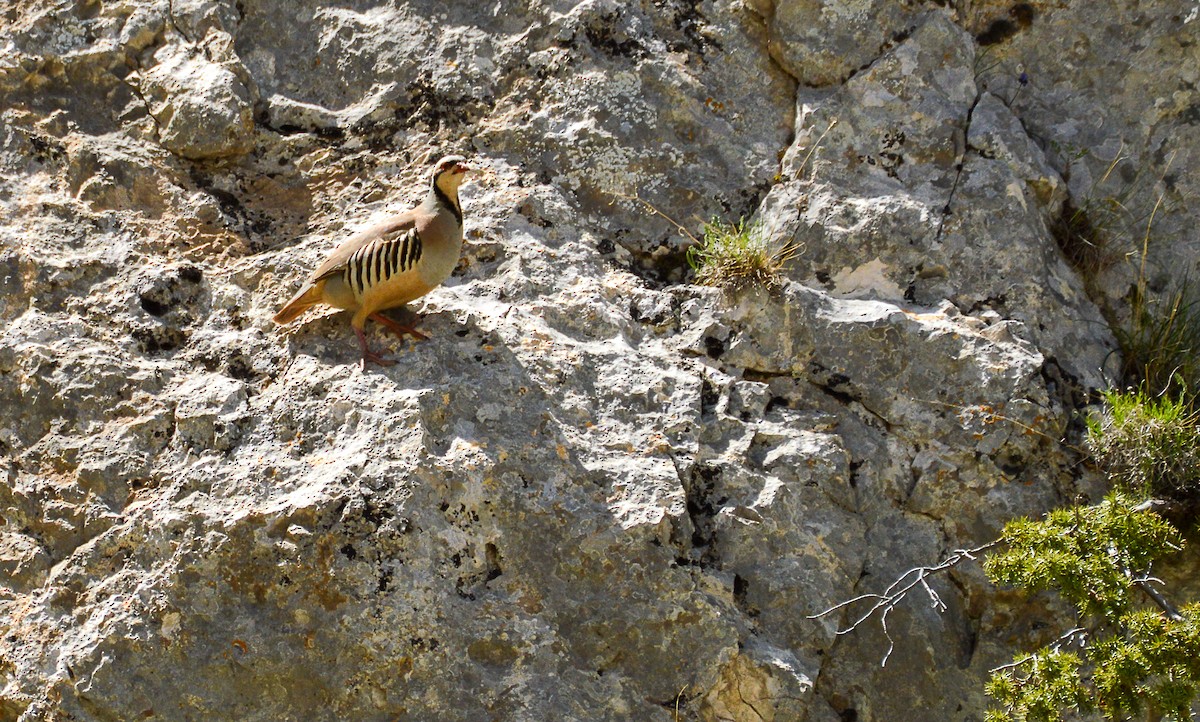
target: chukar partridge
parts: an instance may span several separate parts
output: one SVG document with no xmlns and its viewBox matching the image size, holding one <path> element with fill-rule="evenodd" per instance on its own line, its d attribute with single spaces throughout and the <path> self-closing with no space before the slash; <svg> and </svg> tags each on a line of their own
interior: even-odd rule
<svg viewBox="0 0 1200 722">
<path fill-rule="evenodd" d="M 369 360 L 384 366 L 395 362 L 370 351 L 364 332 L 366 319 L 373 319 L 400 335 L 408 334 L 420 339 L 426 338 L 423 334 L 380 314 L 381 310 L 397 307 L 421 297 L 441 284 L 457 265 L 463 241 L 462 213 L 458 197 L 458 189 L 469 169 L 463 157 L 452 155 L 439 160 L 433 172 L 429 191 L 423 202 L 414 208 L 376 224 L 342 242 L 272 319 L 279 324 L 289 323 L 311 306 L 323 304 L 352 311 L 351 325 L 362 348 L 364 370 Z"/>
</svg>

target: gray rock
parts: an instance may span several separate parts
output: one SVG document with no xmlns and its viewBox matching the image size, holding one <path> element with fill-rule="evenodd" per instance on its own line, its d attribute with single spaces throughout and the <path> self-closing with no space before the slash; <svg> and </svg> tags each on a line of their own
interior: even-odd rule
<svg viewBox="0 0 1200 722">
<path fill-rule="evenodd" d="M 187 44 L 166 44 L 154 54 L 154 65 L 141 73 L 140 86 L 157 125 L 159 140 L 166 149 L 185 158 L 196 160 L 236 157 L 249 151 L 253 144 L 254 121 L 251 92 L 239 77 L 230 46 L 233 38 L 214 30 L 205 39 L 203 47 Z"/>
<path fill-rule="evenodd" d="M 919 23 L 922 3 L 899 3 L 880 0 L 840 3 L 804 2 L 778 2 L 774 0 L 750 0 L 747 4 L 762 16 L 769 32 L 769 48 L 773 57 L 803 85 L 813 87 L 827 86 L 843 82 L 853 73 L 869 65 L 886 50 L 905 39 Z"/>
<path fill-rule="evenodd" d="M 734 657 L 722 667 L 720 679 L 703 699 L 699 714 L 702 720 L 762 721 L 805 719 L 807 712 L 807 703 L 812 694 L 813 682 L 802 670 L 800 663 L 787 651 L 757 645 Z"/>
<path fill-rule="evenodd" d="M 763 204 L 762 219 L 774 233 L 799 247 L 793 276 L 851 298 L 875 298 L 929 309 L 948 299 L 967 316 L 989 309 L 1025 324 L 1029 338 L 1088 388 L 1103 387 L 1102 367 L 1116 345 L 1096 307 L 1087 299 L 1082 281 L 1063 261 L 1047 224 L 1062 211 L 1063 183 L 1005 106 L 977 88 L 974 75 L 978 60 L 970 37 L 940 14 L 932 12 L 908 38 L 835 91 L 801 92 L 797 136 L 784 161 L 785 176 L 795 179 L 776 186 Z M 1042 319 L 1058 318 L 1052 329 Z"/>
<path fill-rule="evenodd" d="M 929 582 L 946 610 L 915 596 L 877 624 L 838 636 L 864 608 L 811 618 L 845 599 L 879 591 L 908 570 L 992 539 L 1009 518 L 1041 512 L 1098 487 L 1071 449 L 1080 412 L 1116 345 L 1103 315 L 1128 288 L 1130 270 L 1112 267 L 1088 278 L 1067 265 L 1051 230 L 1066 211 L 1129 184 L 1131 209 L 1165 193 L 1154 228 L 1177 235 L 1196 224 L 1188 197 L 1195 21 L 1168 2 L 1076 7 L 859 3 L 533 1 L 494 6 L 134 0 L 16 7 L 0 16 L 0 389 L 0 719 L 80 719 L 894 720 L 920 708 L 936 719 L 980 719 L 986 673 L 1066 619 L 1061 605 L 994 589 L 971 563 Z M 463 190 L 467 243 L 456 275 L 414 306 L 429 342 L 398 341 L 372 326 L 372 341 L 398 364 L 362 372 L 344 314 L 317 311 L 280 330 L 268 318 L 338 240 L 378 215 L 409 206 L 423 192 L 431 159 L 451 150 L 469 153 L 481 172 Z M 753 214 L 797 253 L 779 290 L 730 293 L 690 286 L 683 250 L 703 220 Z M 1183 271 L 1195 263 L 1185 242 L 1155 246 L 1149 267 Z M 1129 157 L 1101 181 L 1116 152 Z"/>
<path fill-rule="evenodd" d="M 1152 288 L 1170 290 L 1182 272 L 1194 273 L 1198 267 L 1194 249 L 1178 242 L 1195 226 L 1195 178 L 1184 170 L 1196 166 L 1197 126 L 1192 109 L 1199 99 L 1189 84 L 1196 73 L 1195 63 L 1177 59 L 1196 55 L 1191 48 L 1200 30 L 1192 11 L 1170 2 L 1121 3 L 1099 16 L 1083 5 L 1049 9 L 1035 3 L 1020 17 L 997 15 L 991 39 L 979 77 L 980 85 L 1009 105 L 1028 134 L 1045 152 L 1068 184 L 1074 208 L 1082 210 L 1095 229 L 1103 260 L 1094 292 L 1111 316 L 1124 320 L 1127 314 L 1126 294 L 1142 268 L 1143 242 L 1148 238 L 1146 265 Z M 1052 46 L 1060 51 L 1054 60 L 1047 55 Z M 1131 38 L 1129 27 L 1139 28 Z"/>
</svg>

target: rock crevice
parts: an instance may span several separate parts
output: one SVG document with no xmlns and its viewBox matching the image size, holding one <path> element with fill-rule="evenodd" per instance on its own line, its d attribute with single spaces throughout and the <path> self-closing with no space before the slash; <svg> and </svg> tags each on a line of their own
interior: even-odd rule
<svg viewBox="0 0 1200 722">
<path fill-rule="evenodd" d="M 1062 612 L 994 589 L 970 564 L 931 582 L 947 610 L 904 603 L 887 620 L 895 651 L 875 625 L 837 637 L 843 618 L 809 616 L 997 534 L 1004 522 L 1097 490 L 1068 444 L 1087 403 L 1110 379 L 1115 340 L 1096 303 L 1112 304 L 1128 287 L 1130 269 L 1114 266 L 1085 279 L 1064 258 L 1051 229 L 1066 207 L 1107 192 L 1103 159 L 1126 154 L 1110 178 L 1131 177 L 1129 201 L 1190 199 L 1194 144 L 1195 22 L 1175 17 L 1169 3 L 1119 3 L 1106 13 L 1077 4 L 830 2 L 511 2 L 498 14 L 488 5 L 187 0 L 42 5 L 21 0 L 0 17 L 0 464 L 0 718 L 27 721 L 120 719 L 895 720 L 921 708 L 937 720 L 981 717 L 985 674 L 1036 635 L 1003 620 Z M 414 307 L 429 342 L 376 339 L 397 365 L 363 372 L 343 315 L 316 311 L 282 330 L 269 317 L 339 239 L 421 196 L 434 158 L 463 151 L 481 171 L 462 191 L 467 243 L 455 275 Z M 636 198 L 698 233 L 702 219 L 753 216 L 796 252 L 778 289 L 731 293 L 692 286 L 679 230 Z M 1157 244 L 1147 263 L 1163 279 L 1195 267 L 1183 244 Z M 1186 239 L 1196 204 L 1165 203 L 1155 229 Z M 1087 39 L 1139 33 L 1136 55 Z"/>
</svg>

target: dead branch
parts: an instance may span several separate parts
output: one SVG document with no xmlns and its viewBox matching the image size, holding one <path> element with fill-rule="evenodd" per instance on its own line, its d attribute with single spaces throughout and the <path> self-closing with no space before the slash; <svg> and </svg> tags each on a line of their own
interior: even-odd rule
<svg viewBox="0 0 1200 722">
<path fill-rule="evenodd" d="M 1162 584 L 1161 580 L 1150 577 L 1132 579 L 1133 584 L 1141 590 L 1173 621 L 1182 621 L 1183 617 L 1176 607 L 1160 592 L 1151 585 L 1151 582 L 1156 582 Z"/>
<path fill-rule="evenodd" d="M 977 555 L 1004 542 L 1001 537 L 975 548 L 956 550 L 935 566 L 921 566 L 910 569 L 902 574 L 881 594 L 864 594 L 842 602 L 814 615 L 808 615 L 808 619 L 815 620 L 864 600 L 874 600 L 874 604 L 850 625 L 837 631 L 839 637 L 855 630 L 878 612 L 882 629 L 889 643 L 888 649 L 881 661 L 881 667 L 885 665 L 895 646 L 886 626 L 887 615 L 911 590 L 920 585 L 930 597 L 932 608 L 944 613 L 946 606 L 940 597 L 928 584 L 926 580 L 930 576 L 950 569 L 962 562 L 975 559 Z"/>
<path fill-rule="evenodd" d="M 1077 636 L 1080 640 L 1076 643 L 1081 647 L 1085 646 L 1086 642 L 1087 629 L 1082 627 L 1075 627 L 1061 634 L 1056 641 L 1049 645 L 1050 649 L 1057 652 L 1068 642 Z M 1037 654 L 1028 654 L 1009 663 L 995 667 L 989 670 L 989 674 L 994 674 L 1000 671 L 1016 668 L 1022 666 L 1036 658 Z"/>
</svg>

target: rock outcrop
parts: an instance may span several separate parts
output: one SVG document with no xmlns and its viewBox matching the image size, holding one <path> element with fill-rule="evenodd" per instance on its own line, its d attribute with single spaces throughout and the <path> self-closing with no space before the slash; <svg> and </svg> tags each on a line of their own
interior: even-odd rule
<svg viewBox="0 0 1200 722">
<path fill-rule="evenodd" d="M 1087 209 L 1117 255 L 1140 251 L 1147 222 L 1153 288 L 1195 269 L 1196 192 L 1199 17 L 1174 3 L 955 3 L 536 0 L 499 4 L 250 0 L 19 1 L 0 14 L 0 622 L 0 718 L 21 720 L 204 719 L 279 720 L 897 720 L 920 708 L 932 720 L 981 720 L 987 670 L 1041 641 L 1062 610 L 992 588 L 969 563 L 930 581 L 945 611 L 915 596 L 849 636 L 836 634 L 861 608 L 810 619 L 841 600 L 880 590 L 905 571 L 993 539 L 1008 518 L 1036 514 L 1097 488 L 1071 448 L 1086 404 L 1115 377 L 1114 322 L 1141 258 L 1078 269 L 1056 231 L 1065 215 Z M 462 192 L 468 243 L 455 277 L 417 304 L 429 342 L 374 340 L 398 364 L 361 371 L 346 320 L 331 311 L 278 330 L 269 316 L 340 237 L 421 195 L 431 159 L 456 150 L 483 170 Z M 781 288 L 731 294 L 689 285 L 682 225 L 747 215 L 798 249 Z"/>
</svg>

